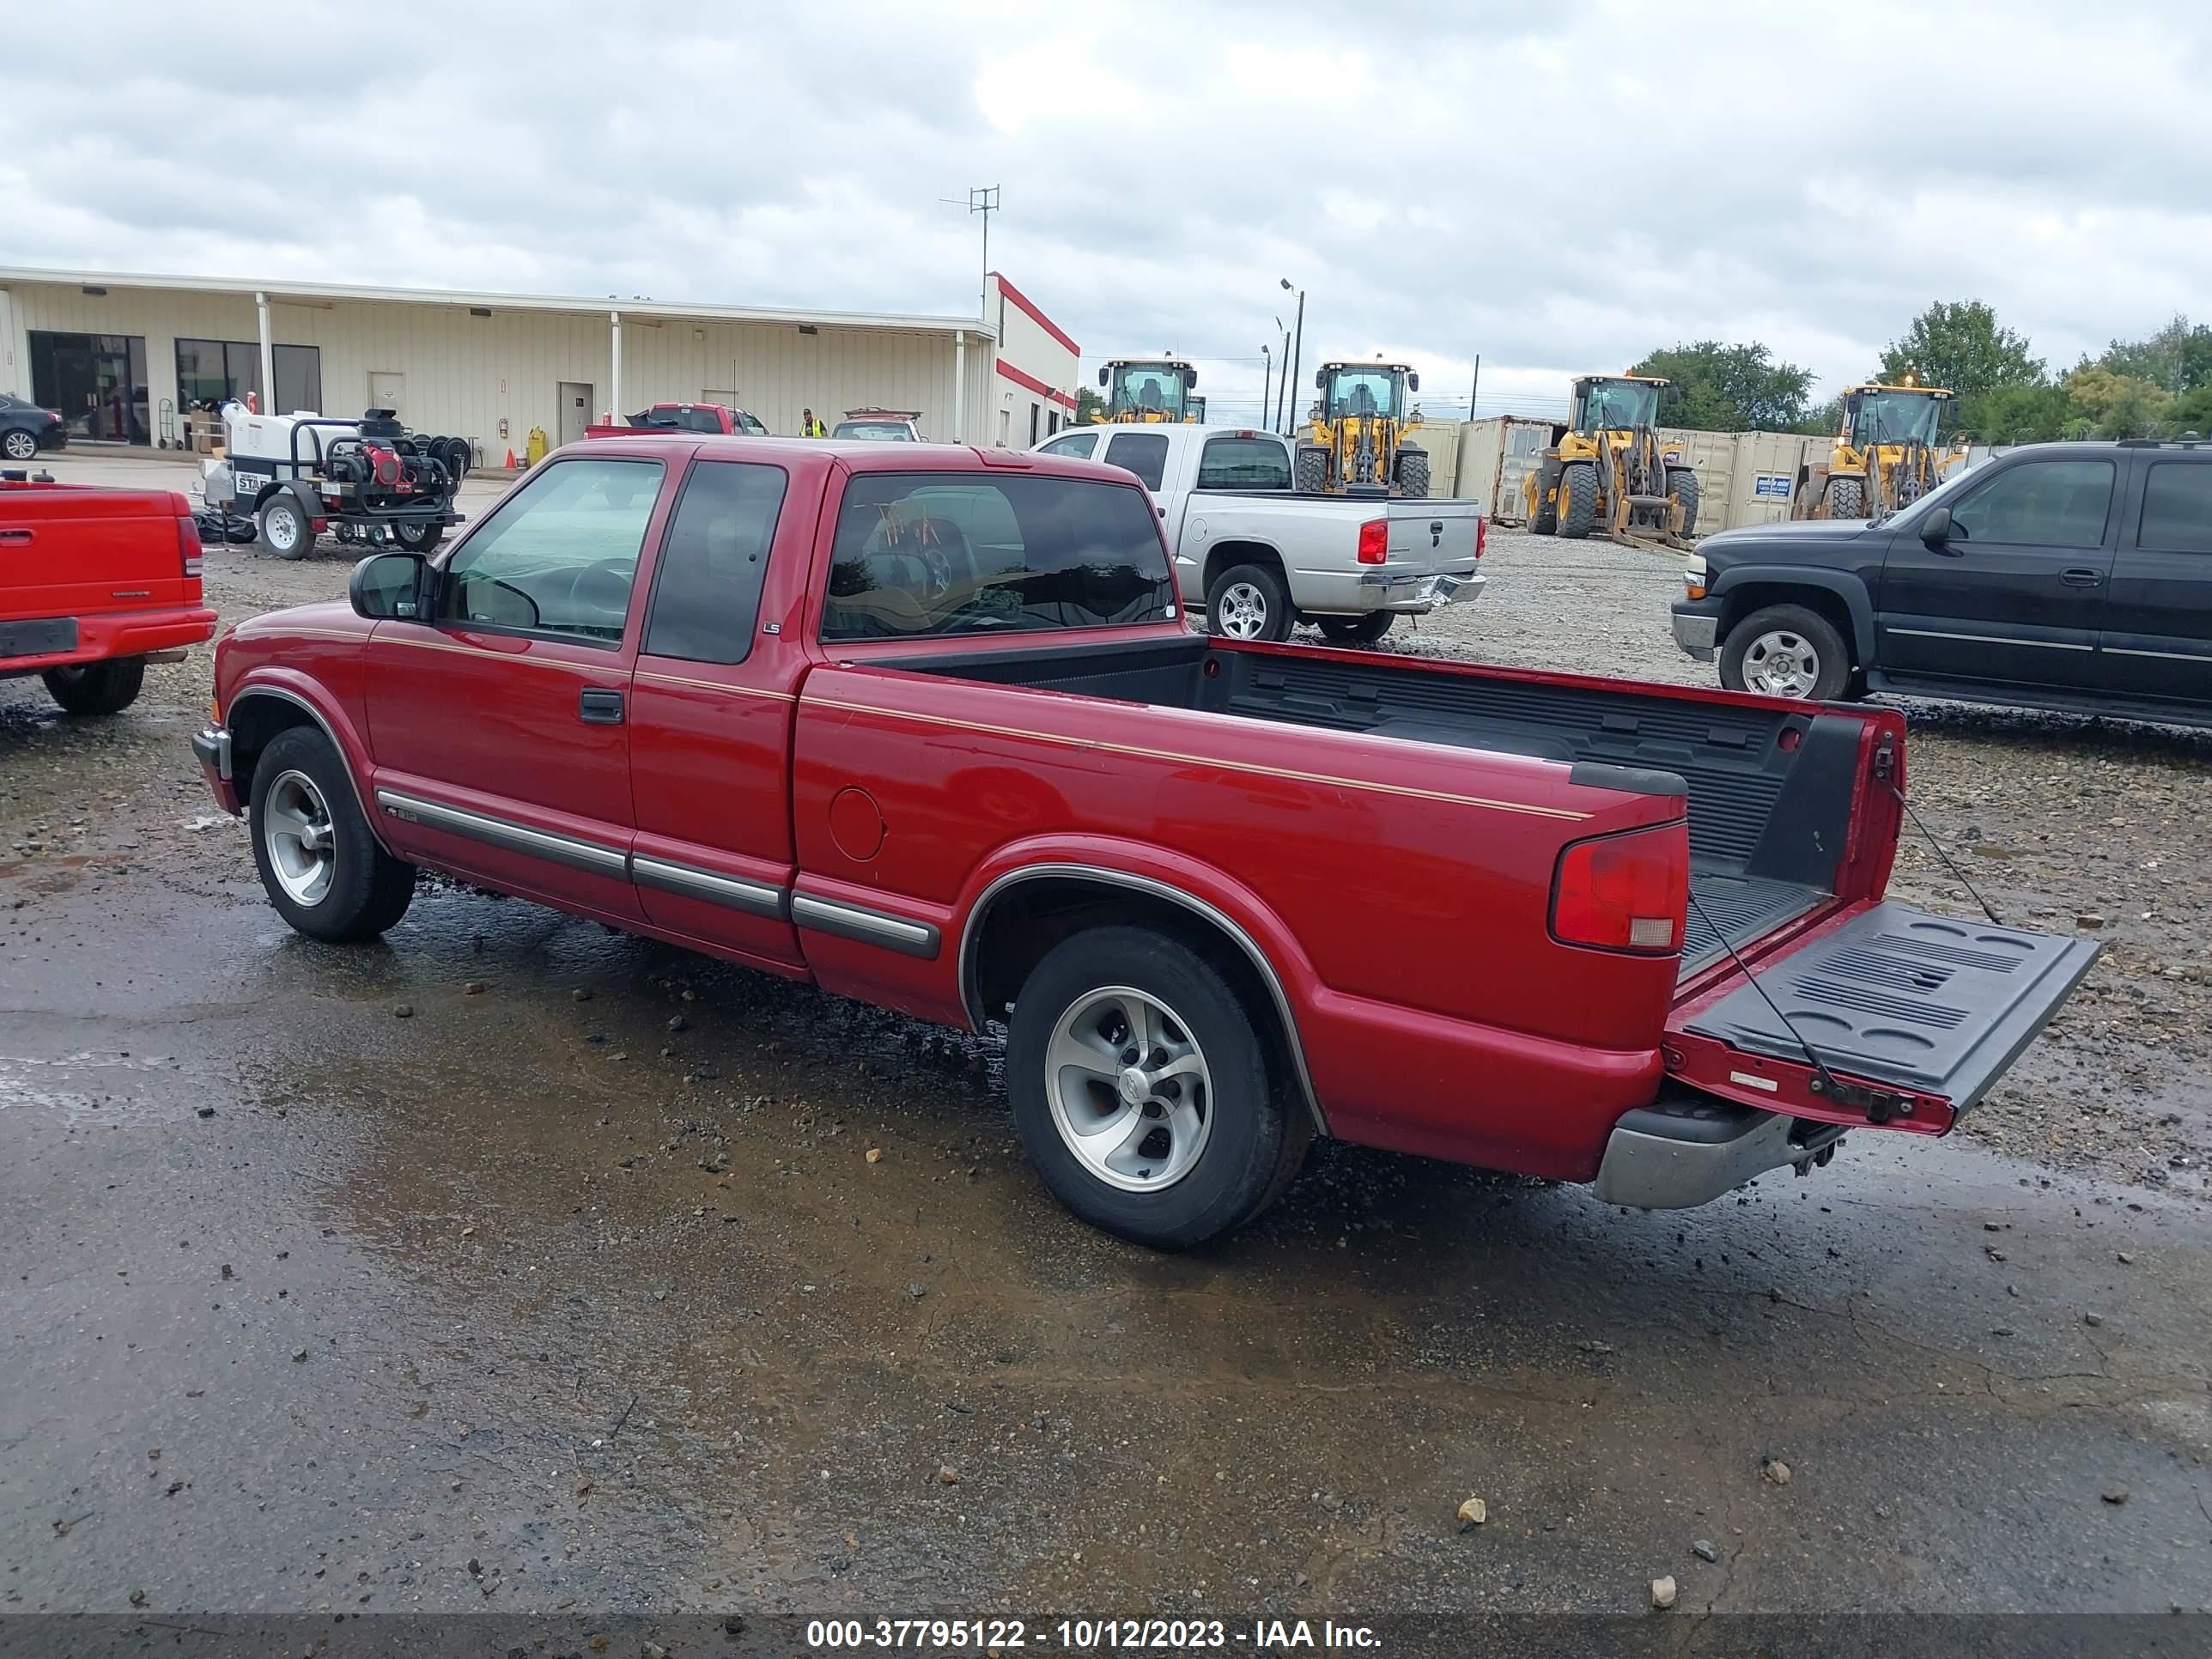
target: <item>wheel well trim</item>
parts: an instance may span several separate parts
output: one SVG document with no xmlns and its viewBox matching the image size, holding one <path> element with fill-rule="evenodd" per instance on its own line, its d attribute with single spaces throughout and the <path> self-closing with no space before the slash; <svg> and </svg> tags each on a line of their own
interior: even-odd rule
<svg viewBox="0 0 2212 1659">
<path fill-rule="evenodd" d="M 234 725 L 238 706 L 253 698 L 267 698 L 287 702 L 304 711 L 332 746 L 341 763 L 356 804 L 374 839 L 389 853 L 390 848 L 382 835 L 377 814 L 369 810 L 345 745 L 325 713 L 303 695 L 286 688 L 264 684 L 250 684 L 238 690 L 228 701 L 224 717 L 226 726 Z"/>
<path fill-rule="evenodd" d="M 1279 974 L 1253 935 L 1218 907 L 1169 883 L 1153 878 L 1103 866 L 1058 861 L 1023 866 L 1000 874 L 986 886 L 969 908 L 963 926 L 958 957 L 959 994 L 975 1030 L 981 1032 L 984 1027 L 975 955 L 982 922 L 998 899 L 1025 882 L 1046 879 L 1085 880 L 1127 889 L 1173 903 L 1213 926 L 1242 951 L 1267 988 L 1280 1021 L 1298 1086 L 1317 1133 L 1328 1134 L 1326 1115 L 1310 1075 L 1294 1009 Z"/>
<path fill-rule="evenodd" d="M 1799 567 L 1750 565 L 1735 567 L 1721 574 L 1712 585 L 1712 596 L 1722 600 L 1723 615 L 1730 608 L 1726 602 L 1739 589 L 1754 586 L 1815 590 L 1839 599 L 1850 626 L 1854 653 L 1860 666 L 1872 666 L 1875 641 L 1875 620 L 1871 599 L 1862 580 L 1849 573 Z M 1786 597 L 1774 602 L 1789 603 L 1794 600 Z"/>
<path fill-rule="evenodd" d="M 1265 566 L 1271 563 L 1287 585 L 1288 567 L 1279 548 L 1268 542 L 1253 538 L 1232 536 L 1212 544 L 1206 551 L 1201 567 L 1208 599 L 1212 584 L 1224 572 L 1240 564 L 1255 563 Z"/>
</svg>

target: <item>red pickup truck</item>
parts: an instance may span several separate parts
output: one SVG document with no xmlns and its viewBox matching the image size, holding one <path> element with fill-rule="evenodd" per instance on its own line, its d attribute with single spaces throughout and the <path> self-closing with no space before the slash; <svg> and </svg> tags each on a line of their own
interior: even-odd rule
<svg viewBox="0 0 2212 1659">
<path fill-rule="evenodd" d="M 230 633 L 216 655 L 219 719 L 194 744 L 217 799 L 251 816 L 252 848 L 272 902 L 295 928 L 325 939 L 373 937 L 400 919 L 421 866 L 958 1028 L 1006 1025 L 1008 1095 L 1024 1145 L 1053 1190 L 1090 1222 L 1156 1246 L 1186 1247 L 1236 1227 L 1286 1186 L 1315 1133 L 1572 1182 L 1626 1206 L 1695 1205 L 1773 1167 L 1825 1163 L 1846 1129 L 1940 1134 L 2002 1073 L 2088 969 L 2094 946 L 1885 903 L 1901 814 L 1905 725 L 1894 711 L 1208 637 L 1187 632 L 1152 505 L 1126 472 L 1036 452 L 669 436 L 576 443 L 552 455 L 443 556 L 379 555 L 355 571 L 349 601 L 266 614 Z"/>
<path fill-rule="evenodd" d="M 73 486 L 12 476 L 0 478 L 0 678 L 41 675 L 48 692 L 66 712 L 82 714 L 115 714 L 137 699 L 148 662 L 182 660 L 186 647 L 212 636 L 217 613 L 202 605 L 202 546 L 187 499 L 174 492 Z"/>
</svg>

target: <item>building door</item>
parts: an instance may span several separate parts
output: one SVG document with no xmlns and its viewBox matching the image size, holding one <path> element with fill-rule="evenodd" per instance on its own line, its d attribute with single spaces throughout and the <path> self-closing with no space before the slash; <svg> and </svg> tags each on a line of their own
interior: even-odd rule
<svg viewBox="0 0 2212 1659">
<path fill-rule="evenodd" d="M 562 445 L 581 441 L 591 421 L 591 408 L 593 389 L 590 384 L 562 382 L 558 386 L 559 416 L 558 444 Z"/>
<path fill-rule="evenodd" d="M 33 398 L 63 415 L 72 440 L 144 445 L 150 442 L 144 337 L 61 333 L 33 330 L 29 332 Z"/>
<path fill-rule="evenodd" d="M 397 416 L 404 416 L 404 374 L 398 371 L 369 371 L 368 408 L 391 410 Z"/>
</svg>

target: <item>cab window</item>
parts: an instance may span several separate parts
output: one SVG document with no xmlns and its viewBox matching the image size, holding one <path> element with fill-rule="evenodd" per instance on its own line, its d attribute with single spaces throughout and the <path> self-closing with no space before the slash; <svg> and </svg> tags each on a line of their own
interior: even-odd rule
<svg viewBox="0 0 2212 1659">
<path fill-rule="evenodd" d="M 1196 487 L 1200 489 L 1259 490 L 1289 490 L 1292 486 L 1291 467 L 1287 446 L 1277 439 L 1260 436 L 1224 436 L 1207 439 L 1201 451 Z"/>
<path fill-rule="evenodd" d="M 1135 474 L 1148 489 L 1156 490 L 1161 489 L 1170 441 L 1165 435 L 1155 433 L 1125 432 L 1115 434 L 1109 442 L 1103 459 L 1107 465 L 1121 466 Z"/>
<path fill-rule="evenodd" d="M 2149 467 L 2145 488 L 2137 545 L 2143 550 L 2212 553 L 2212 461 L 2160 461 Z"/>
<path fill-rule="evenodd" d="M 1082 432 L 1062 437 L 1043 446 L 1041 453 L 1083 459 L 1091 458 L 1096 447 L 1099 434 L 1094 432 Z"/>
<path fill-rule="evenodd" d="M 1996 473 L 1985 484 L 1953 508 L 1953 532 L 1969 541 L 2016 545 L 2092 548 L 2102 545 L 2115 471 L 2109 460 L 2051 460 L 2021 462 Z"/>
<path fill-rule="evenodd" d="M 665 466 L 658 459 L 581 459 L 555 462 L 532 473 L 483 528 L 455 551 L 441 583 L 438 621 L 463 627 L 546 634 L 607 646 L 621 641 L 645 532 L 659 495 Z"/>
<path fill-rule="evenodd" d="M 649 655 L 724 665 L 742 663 L 750 653 L 765 572 L 788 478 L 781 467 L 750 463 L 699 461 L 687 476 L 661 547 L 642 650 Z"/>
</svg>

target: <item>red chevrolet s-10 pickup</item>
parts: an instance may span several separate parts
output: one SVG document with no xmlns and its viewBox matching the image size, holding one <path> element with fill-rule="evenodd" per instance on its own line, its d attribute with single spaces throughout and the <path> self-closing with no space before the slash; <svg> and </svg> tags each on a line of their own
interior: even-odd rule
<svg viewBox="0 0 2212 1659">
<path fill-rule="evenodd" d="M 349 602 L 289 609 L 242 623 L 217 649 L 217 720 L 194 744 L 218 800 L 246 813 L 270 900 L 297 930 L 324 939 L 368 939 L 400 920 L 420 866 L 957 1028 L 1006 1027 L 1006 1081 L 1019 1134 L 1046 1182 L 1085 1220 L 1149 1245 L 1184 1248 L 1237 1227 L 1287 1186 L 1316 1133 L 1572 1182 L 1626 1206 L 1697 1205 L 1769 1169 L 1825 1163 L 1847 1129 L 1939 1135 L 1987 1091 L 2087 971 L 2094 946 L 1885 902 L 1903 806 L 1905 722 L 1894 711 L 1196 635 L 1186 629 L 1152 502 L 1126 471 L 1030 452 L 638 434 L 557 451 L 442 555 L 380 554 L 354 571 Z"/>
<path fill-rule="evenodd" d="M 213 636 L 217 614 L 203 604 L 201 543 L 187 499 L 174 492 L 67 485 L 19 475 L 0 477 L 0 678 L 41 677 L 49 694 L 65 712 L 82 714 L 114 714 L 137 699 L 148 662 L 182 660 L 187 647 Z"/>
</svg>

